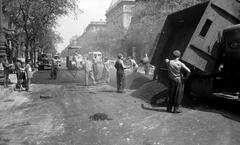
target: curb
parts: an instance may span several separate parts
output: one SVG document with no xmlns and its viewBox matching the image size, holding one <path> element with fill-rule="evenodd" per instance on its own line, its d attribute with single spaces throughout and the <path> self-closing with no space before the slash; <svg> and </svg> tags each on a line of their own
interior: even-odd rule
<svg viewBox="0 0 240 145">
<path fill-rule="evenodd" d="M 16 74 L 10 74 L 9 77 L 10 81 L 9 88 L 5 88 L 2 86 L 0 86 L 0 101 L 5 99 L 13 92 L 17 81 L 16 76 Z"/>
</svg>

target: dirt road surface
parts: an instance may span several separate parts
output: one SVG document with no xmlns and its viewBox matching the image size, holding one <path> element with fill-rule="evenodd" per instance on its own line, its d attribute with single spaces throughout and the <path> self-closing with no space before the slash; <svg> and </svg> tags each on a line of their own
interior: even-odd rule
<svg viewBox="0 0 240 145">
<path fill-rule="evenodd" d="M 240 145 L 240 125 L 239 108 L 239 103 L 219 99 L 215 100 L 199 99 L 186 94 L 183 103 L 183 113 L 177 114 L 167 113 L 164 104 L 164 98 L 167 94 L 166 84 L 161 84 L 164 93 L 158 95 L 153 104 L 152 98 L 155 87 L 146 85 L 154 82 L 149 82 L 152 76 L 146 76 L 140 73 L 132 75 L 128 70 L 126 80 L 126 94 L 120 94 L 116 93 L 115 70 L 111 70 L 111 84 L 99 83 L 96 85 L 84 86 L 83 79 L 83 71 L 76 72 L 67 70 L 63 67 L 59 72 L 58 80 L 49 80 L 50 70 L 43 70 L 34 75 L 31 87 L 31 92 L 21 92 L 15 91 L 6 99 L 0 102 L 0 144 L 3 145 Z M 101 71 L 99 77 L 101 76 Z"/>
</svg>

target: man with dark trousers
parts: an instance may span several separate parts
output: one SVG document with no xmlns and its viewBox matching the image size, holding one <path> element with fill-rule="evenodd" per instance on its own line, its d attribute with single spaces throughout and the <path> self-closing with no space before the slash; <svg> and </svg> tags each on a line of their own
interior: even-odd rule
<svg viewBox="0 0 240 145">
<path fill-rule="evenodd" d="M 115 64 L 115 68 L 117 69 L 116 75 L 117 83 L 117 93 L 125 93 L 124 89 L 125 85 L 125 76 L 124 69 L 125 69 L 129 68 L 125 66 L 122 59 L 123 59 L 123 55 L 121 54 L 119 54 L 118 57 L 118 59 Z"/>
<path fill-rule="evenodd" d="M 174 59 L 172 60 L 166 59 L 165 61 L 167 65 L 169 77 L 170 78 L 169 87 L 169 96 L 167 99 L 167 112 L 172 112 L 172 106 L 173 108 L 173 113 L 181 113 L 181 111 L 179 108 L 180 105 L 182 101 L 184 90 L 184 80 L 188 79 L 188 76 L 189 78 L 191 72 L 189 68 L 179 60 L 181 55 L 181 53 L 179 50 L 175 50 L 173 53 L 173 55 Z M 185 71 L 186 73 L 185 77 L 182 72 Z"/>
<path fill-rule="evenodd" d="M 9 79 L 10 69 L 13 65 L 14 64 L 10 64 L 8 61 L 7 56 L 4 56 L 2 63 L 2 65 L 4 69 L 4 88 L 8 88 L 9 86 L 8 85 Z"/>
</svg>

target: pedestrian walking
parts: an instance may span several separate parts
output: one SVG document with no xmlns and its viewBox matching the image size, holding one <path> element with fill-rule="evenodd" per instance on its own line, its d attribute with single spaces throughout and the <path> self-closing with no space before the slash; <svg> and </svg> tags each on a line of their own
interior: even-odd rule
<svg viewBox="0 0 240 145">
<path fill-rule="evenodd" d="M 93 85 L 96 84 L 96 83 L 93 72 L 93 65 L 92 61 L 89 60 L 89 58 L 86 58 L 85 65 L 84 69 L 85 67 L 85 85 L 87 85 L 88 87 L 89 81 L 89 77 L 92 79 L 93 83 Z"/>
<path fill-rule="evenodd" d="M 136 73 L 138 69 L 138 65 L 135 60 L 130 57 L 132 56 L 129 56 L 128 59 L 130 62 L 130 66 L 128 67 L 132 68 L 132 73 Z"/>
<path fill-rule="evenodd" d="M 57 59 L 53 58 L 52 57 L 52 62 L 51 71 L 51 75 L 50 73 L 51 78 L 56 80 L 57 79 L 58 67 L 59 66 L 58 63 Z"/>
<path fill-rule="evenodd" d="M 10 87 L 8 86 L 9 78 L 10 69 L 12 65 L 13 64 L 9 64 L 7 57 L 8 56 L 4 56 L 2 63 L 2 65 L 4 69 L 4 88 Z"/>
<path fill-rule="evenodd" d="M 93 72 L 95 80 L 97 80 L 97 76 L 99 71 L 98 68 L 98 63 L 97 56 L 94 56 L 93 61 L 92 59 L 93 65 Z"/>
<path fill-rule="evenodd" d="M 125 66 L 123 62 L 123 56 L 124 55 L 120 54 L 118 55 L 118 59 L 115 64 L 115 68 L 117 69 L 116 75 L 117 83 L 117 93 L 125 93 L 124 89 L 125 87 L 125 75 L 124 70 L 128 68 L 128 67 Z"/>
<path fill-rule="evenodd" d="M 144 66 L 144 71 L 146 75 L 149 75 L 150 67 L 150 63 L 149 65 L 150 62 L 148 56 L 148 54 L 144 54 L 146 55 L 141 59 L 142 60 L 138 63 L 142 63 Z"/>
<path fill-rule="evenodd" d="M 109 83 L 110 81 L 110 60 L 109 62 L 108 58 L 104 58 L 103 63 L 102 79 L 103 82 Z"/>
<path fill-rule="evenodd" d="M 169 77 L 170 78 L 169 87 L 169 97 L 167 97 L 167 112 L 172 112 L 172 106 L 173 108 L 173 113 L 181 113 L 181 111 L 179 108 L 180 105 L 182 101 L 184 90 L 184 80 L 188 79 L 188 76 L 189 78 L 191 72 L 189 68 L 183 63 L 180 61 L 179 61 L 181 54 L 182 53 L 178 50 L 173 51 L 173 55 L 174 59 L 172 60 L 166 59 L 165 61 L 167 65 Z M 184 70 L 186 73 L 186 75 L 184 77 L 183 72 Z"/>
<path fill-rule="evenodd" d="M 37 70 L 38 69 L 32 70 L 32 60 L 29 59 L 27 63 L 25 68 L 26 74 L 26 88 L 25 86 L 26 91 L 29 91 L 31 80 L 32 77 L 33 79 L 33 75 Z"/>
</svg>

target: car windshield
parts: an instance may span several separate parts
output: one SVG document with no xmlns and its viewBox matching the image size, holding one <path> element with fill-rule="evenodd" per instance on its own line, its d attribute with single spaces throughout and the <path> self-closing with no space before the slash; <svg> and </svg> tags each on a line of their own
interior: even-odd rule
<svg viewBox="0 0 240 145">
<path fill-rule="evenodd" d="M 41 54 L 41 57 L 44 58 L 51 58 L 51 55 L 45 54 Z"/>
<path fill-rule="evenodd" d="M 60 57 L 58 56 L 54 56 L 54 59 L 60 59 Z"/>
</svg>

